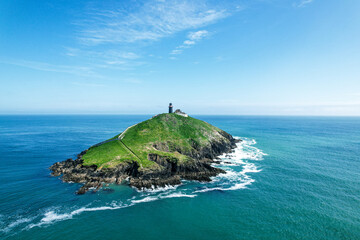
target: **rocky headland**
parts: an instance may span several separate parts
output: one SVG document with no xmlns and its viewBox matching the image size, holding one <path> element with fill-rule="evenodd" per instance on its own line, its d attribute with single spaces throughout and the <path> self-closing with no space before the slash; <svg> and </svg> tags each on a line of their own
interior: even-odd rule
<svg viewBox="0 0 360 240">
<path fill-rule="evenodd" d="M 181 184 L 181 180 L 211 181 L 212 177 L 225 171 L 211 166 L 220 154 L 231 152 L 239 140 L 235 139 L 229 134 L 207 123 L 194 118 L 181 116 L 174 114 L 160 114 L 153 118 L 128 128 L 124 133 L 118 135 L 102 144 L 98 144 L 80 153 L 75 160 L 69 159 L 53 164 L 50 168 L 52 176 L 60 176 L 64 182 L 82 183 L 83 185 L 76 194 L 83 194 L 90 189 L 97 190 L 104 184 L 112 183 L 121 184 L 127 184 L 138 189 L 162 187 Z"/>
</svg>

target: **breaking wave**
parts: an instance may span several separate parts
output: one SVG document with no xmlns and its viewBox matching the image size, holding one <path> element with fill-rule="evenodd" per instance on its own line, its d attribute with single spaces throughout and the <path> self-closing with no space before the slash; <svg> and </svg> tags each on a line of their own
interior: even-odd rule
<svg viewBox="0 0 360 240">
<path fill-rule="evenodd" d="M 20 230 L 28 230 L 35 227 L 47 226 L 56 222 L 70 219 L 85 212 L 89 212 L 120 209 L 140 204 L 164 199 L 177 198 L 193 198 L 205 192 L 218 191 L 232 191 L 246 188 L 255 181 L 250 173 L 256 173 L 261 172 L 261 168 L 258 166 L 257 162 L 262 160 L 266 154 L 254 146 L 257 142 L 253 139 L 245 138 L 237 138 L 241 140 L 237 145 L 233 152 L 221 155 L 218 162 L 212 165 L 227 171 L 224 173 L 212 178 L 213 181 L 208 183 L 202 183 L 191 181 L 184 181 L 180 186 L 169 186 L 162 188 L 154 188 L 141 191 L 134 191 L 133 197 L 119 201 L 113 201 L 103 206 L 96 206 L 96 202 L 89 204 L 85 207 L 81 207 L 74 210 L 60 210 L 57 208 L 48 209 L 35 216 L 18 218 L 9 222 L 5 228 L 2 221 L 0 232 L 6 233 L 16 228 Z"/>
<path fill-rule="evenodd" d="M 227 153 L 219 156 L 220 162 L 212 166 L 221 168 L 227 172 L 214 177 L 212 182 L 208 183 L 202 188 L 195 191 L 196 193 L 214 191 L 225 191 L 242 189 L 247 188 L 247 186 L 256 181 L 247 173 L 257 173 L 261 171 L 260 167 L 254 162 L 263 160 L 263 158 L 266 154 L 259 149 L 253 146 L 257 142 L 253 139 L 235 137 L 242 141 L 238 143 L 237 142 L 237 146 L 232 153 Z"/>
</svg>

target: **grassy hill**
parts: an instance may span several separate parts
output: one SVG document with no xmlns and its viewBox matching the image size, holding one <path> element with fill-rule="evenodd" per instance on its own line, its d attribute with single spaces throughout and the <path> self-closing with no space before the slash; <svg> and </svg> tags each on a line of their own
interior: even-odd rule
<svg viewBox="0 0 360 240">
<path fill-rule="evenodd" d="M 205 155 L 201 153 L 205 149 L 211 149 L 212 142 L 223 142 L 228 144 L 231 137 L 225 132 L 203 121 L 190 117 L 184 117 L 173 113 L 169 114 L 167 113 L 158 115 L 150 119 L 133 126 L 123 133 L 121 141 L 116 134 L 113 140 L 97 146 L 92 147 L 81 157 L 84 161 L 83 165 L 96 165 L 100 168 L 107 168 L 114 167 L 125 161 L 134 161 L 138 162 L 141 168 L 152 168 L 157 167 L 157 164 L 149 159 L 149 154 L 154 154 L 166 157 L 181 164 L 194 158 L 206 157 L 206 150 Z"/>
<path fill-rule="evenodd" d="M 99 189 L 103 183 L 126 183 L 139 189 L 168 186 L 181 184 L 181 180 L 211 181 L 211 177 L 226 171 L 211 166 L 217 156 L 231 151 L 235 148 L 238 141 L 229 134 L 203 121 L 190 117 L 181 116 L 174 113 L 170 114 L 162 114 L 127 128 L 124 132 L 93 146 L 79 154 L 76 160 L 68 159 L 64 161 L 54 163 L 50 168 L 53 176 L 60 176 L 64 182 L 84 183 L 82 187 L 76 193 L 83 194 L 90 189 Z"/>
</svg>

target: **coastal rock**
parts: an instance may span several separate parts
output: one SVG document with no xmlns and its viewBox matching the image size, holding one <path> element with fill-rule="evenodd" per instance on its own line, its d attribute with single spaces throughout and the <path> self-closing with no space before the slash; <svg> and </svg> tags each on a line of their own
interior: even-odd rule
<svg viewBox="0 0 360 240">
<path fill-rule="evenodd" d="M 83 185 L 76 194 L 83 194 L 90 190 L 96 191 L 104 184 L 114 183 L 119 184 L 125 183 L 138 189 L 161 187 L 181 184 L 181 180 L 211 181 L 211 178 L 226 171 L 210 166 L 214 163 L 219 163 L 217 156 L 226 153 L 231 153 L 239 140 L 235 139 L 229 134 L 205 122 L 189 117 L 178 116 L 177 114 L 161 114 L 146 121 L 128 128 L 124 133 L 95 145 L 77 155 L 77 159 L 68 159 L 64 161 L 55 163 L 50 168 L 52 176 L 60 176 L 64 182 L 82 183 Z M 115 155 L 110 159 L 108 152 L 115 149 L 123 151 L 121 155 Z M 90 161 L 88 156 L 97 156 Z M 138 139 L 142 141 L 134 143 L 134 139 Z M 97 158 L 105 156 L 101 162 Z M 91 155 L 95 150 L 96 154 Z M 144 141 L 149 138 L 148 142 Z"/>
<path fill-rule="evenodd" d="M 68 159 L 64 161 L 53 164 L 50 168 L 53 176 L 60 176 L 64 182 L 68 182 L 85 183 L 77 192 L 77 194 L 83 194 L 92 189 L 95 191 L 101 187 L 105 183 L 113 183 L 120 184 L 127 180 L 129 185 L 138 189 L 158 187 L 164 187 L 170 185 L 176 185 L 181 184 L 181 179 L 188 180 L 205 181 L 211 181 L 211 177 L 215 176 L 220 173 L 225 173 L 225 171 L 211 166 L 212 163 L 216 163 L 216 156 L 231 151 L 237 141 L 229 135 L 232 144 L 228 145 L 223 142 L 214 142 L 207 148 L 201 148 L 196 151 L 184 153 L 191 157 L 186 163 L 179 164 L 175 159 L 169 158 L 155 154 L 148 154 L 148 159 L 155 162 L 160 167 L 153 169 L 140 169 L 139 163 L 135 161 L 127 161 L 118 165 L 113 168 L 106 168 L 100 169 L 95 165 L 85 166 L 81 157 L 86 151 L 79 154 L 77 160 Z"/>
</svg>

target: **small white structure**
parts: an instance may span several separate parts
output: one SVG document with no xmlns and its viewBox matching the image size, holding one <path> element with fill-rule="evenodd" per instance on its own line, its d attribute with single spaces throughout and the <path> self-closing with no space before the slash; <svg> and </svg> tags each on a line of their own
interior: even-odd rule
<svg viewBox="0 0 360 240">
<path fill-rule="evenodd" d="M 179 109 L 177 109 L 174 113 L 181 116 L 185 117 L 189 117 L 187 116 L 189 115 L 183 112 Z"/>
</svg>

